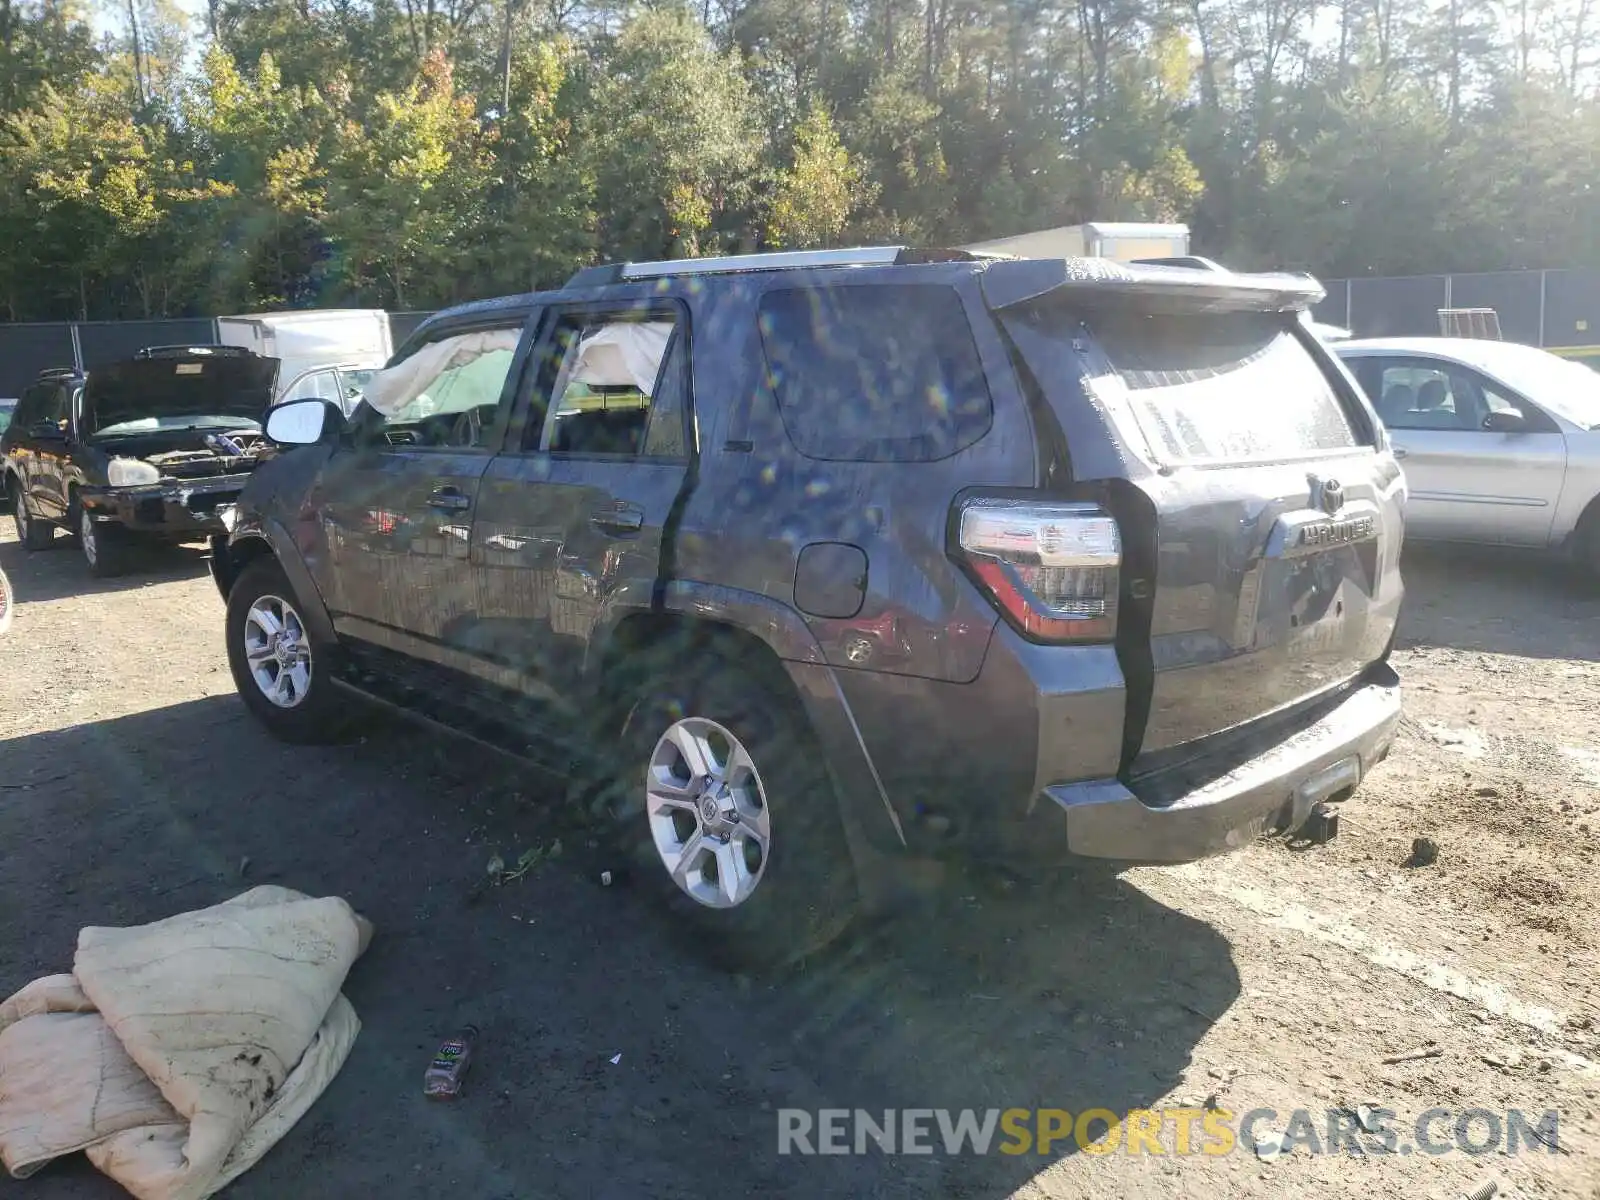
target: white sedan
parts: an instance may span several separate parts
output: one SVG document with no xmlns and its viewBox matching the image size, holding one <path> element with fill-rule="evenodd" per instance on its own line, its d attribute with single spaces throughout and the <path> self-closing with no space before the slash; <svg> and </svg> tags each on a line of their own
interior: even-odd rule
<svg viewBox="0 0 1600 1200">
<path fill-rule="evenodd" d="M 1406 535 L 1426 540 L 1519 545 L 1563 550 L 1600 574 L 1600 374 L 1535 347 L 1488 340 L 1418 337 L 1343 341 L 1330 346 L 1361 383 L 1390 433 L 1394 450 L 1409 481 Z"/>
</svg>

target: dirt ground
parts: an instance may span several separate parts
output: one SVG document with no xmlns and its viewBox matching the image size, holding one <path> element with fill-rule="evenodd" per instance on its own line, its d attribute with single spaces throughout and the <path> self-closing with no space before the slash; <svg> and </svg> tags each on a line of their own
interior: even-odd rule
<svg viewBox="0 0 1600 1200">
<path fill-rule="evenodd" d="M 1600 605 L 1553 570 L 1518 558 L 1407 553 L 1409 596 L 1398 659 L 1409 713 L 1394 754 L 1345 808 L 1339 840 L 1306 850 L 1274 842 L 1189 868 L 1133 871 L 1112 882 L 1016 886 L 961 876 L 920 910 L 860 930 L 822 959 L 779 979 L 733 979 L 701 964 L 627 886 L 600 887 L 595 854 L 581 844 L 503 888 L 478 888 L 488 858 L 550 845 L 549 781 L 463 743 L 389 724 L 352 747 L 295 751 L 268 740 L 235 700 L 220 641 L 221 609 L 198 550 L 180 550 L 122 581 L 90 582 L 72 549 L 24 555 L 6 524 L 0 557 L 20 601 L 12 631 L 0 639 L 0 994 L 68 966 L 81 925 L 134 924 L 214 902 L 260 881 L 345 896 L 377 923 L 378 937 L 346 988 L 365 1025 L 346 1068 L 304 1121 L 228 1194 L 237 1197 L 977 1197 L 1456 1197 L 1494 1177 L 1503 1196 L 1600 1198 Z M 1268 1162 L 1243 1147 L 1225 1155 L 778 1156 L 778 1108 L 1128 1108 L 1210 1104 L 1238 1113 L 1371 1106 L 1395 1110 L 1404 1143 L 1418 1113 L 1444 1107 L 1437 1138 L 1467 1109 L 1558 1111 L 1561 1152 L 1317 1155 L 1302 1148 Z M 425 1103 L 418 1085 L 432 1045 L 464 1020 L 484 1029 L 470 1094 L 454 1106 Z M 119 1191 L 76 1158 L 22 1183 L 0 1182 L 0 1197 L 114 1197 Z M 1433 866 L 1402 866 L 1418 835 L 1439 845 Z"/>
</svg>

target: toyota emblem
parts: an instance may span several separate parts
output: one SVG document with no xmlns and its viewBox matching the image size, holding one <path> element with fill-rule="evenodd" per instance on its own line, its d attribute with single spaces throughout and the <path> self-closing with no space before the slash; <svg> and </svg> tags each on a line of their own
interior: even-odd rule
<svg viewBox="0 0 1600 1200">
<path fill-rule="evenodd" d="M 1329 479 L 1321 482 L 1317 499 L 1320 508 L 1329 515 L 1334 515 L 1341 509 L 1344 503 L 1344 495 L 1342 486 L 1336 479 Z"/>
</svg>

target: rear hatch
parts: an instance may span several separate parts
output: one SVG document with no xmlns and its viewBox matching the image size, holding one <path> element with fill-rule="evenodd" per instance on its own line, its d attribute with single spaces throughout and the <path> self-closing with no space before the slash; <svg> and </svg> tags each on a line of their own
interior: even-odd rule
<svg viewBox="0 0 1600 1200">
<path fill-rule="evenodd" d="M 1009 337 L 1024 380 L 1061 427 L 1063 494 L 1093 500 L 1115 517 L 1122 547 L 1114 635 L 1129 694 L 1122 771 L 1130 778 L 1179 775 L 1186 762 L 1236 759 L 1266 732 L 1284 737 L 1307 710 L 1329 702 L 1388 652 L 1399 611 L 1402 484 L 1375 417 L 1348 377 L 1302 325 L 1301 312 L 1322 293 L 1307 276 L 1258 276 L 1153 267 L 1076 274 L 1067 263 L 1001 263 L 986 272 L 985 292 Z"/>
<path fill-rule="evenodd" d="M 148 357 L 139 357 L 93 369 L 87 377 L 82 402 L 82 428 L 98 437 L 172 432 L 187 429 L 246 428 L 257 426 L 271 401 L 280 360 L 221 347 L 150 351 Z"/>
</svg>

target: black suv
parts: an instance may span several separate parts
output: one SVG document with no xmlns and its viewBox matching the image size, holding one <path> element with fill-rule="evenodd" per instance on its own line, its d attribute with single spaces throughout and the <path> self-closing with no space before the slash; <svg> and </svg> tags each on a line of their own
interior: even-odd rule
<svg viewBox="0 0 1600 1200">
<path fill-rule="evenodd" d="M 29 551 L 50 547 L 58 524 L 74 537 L 92 575 L 111 576 L 126 570 L 140 541 L 194 541 L 223 531 L 215 513 L 218 505 L 236 498 L 264 448 L 260 421 L 272 398 L 279 362 L 233 346 L 150 347 L 129 360 L 95 368 L 88 376 L 70 367 L 46 371 L 24 393 L 0 442 L 0 485 L 11 502 L 17 536 Z"/>
<path fill-rule="evenodd" d="M 891 855 L 962 852 L 1039 870 L 1083 859 L 1170 864 L 1232 849 L 1268 832 L 1337 828 L 1332 809 L 1388 751 L 1400 717 L 1399 680 L 1387 664 L 1401 600 L 1403 480 L 1368 401 L 1304 323 L 1322 289 L 1307 276 L 871 249 L 593 267 L 556 292 L 470 304 L 431 317 L 372 381 L 352 418 L 317 400 L 284 403 L 267 414 L 267 438 L 293 449 L 258 469 L 213 547 L 230 660 L 243 701 L 274 732 L 290 740 L 325 740 L 348 723 L 350 689 L 578 775 L 593 816 L 621 834 L 666 904 L 703 923 L 708 945 L 771 961 L 805 952 L 838 930 Z"/>
</svg>

